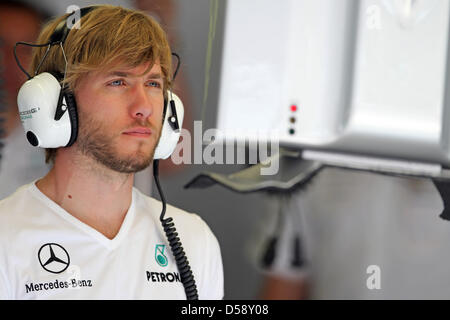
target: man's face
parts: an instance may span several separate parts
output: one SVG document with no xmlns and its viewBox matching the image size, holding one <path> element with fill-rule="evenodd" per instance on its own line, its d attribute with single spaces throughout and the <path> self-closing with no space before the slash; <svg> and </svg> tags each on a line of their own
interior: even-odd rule
<svg viewBox="0 0 450 320">
<path fill-rule="evenodd" d="M 150 165 L 161 133 L 163 108 L 164 103 L 163 88 L 164 83 L 160 65 L 155 63 L 152 68 L 146 75 L 140 76 L 148 67 L 147 63 L 131 69 L 120 69 L 103 72 L 92 72 L 81 79 L 75 94 L 78 108 L 79 120 L 79 131 L 77 140 L 74 146 L 83 154 L 92 158 L 106 167 L 118 172 L 129 173 L 141 171 Z"/>
</svg>

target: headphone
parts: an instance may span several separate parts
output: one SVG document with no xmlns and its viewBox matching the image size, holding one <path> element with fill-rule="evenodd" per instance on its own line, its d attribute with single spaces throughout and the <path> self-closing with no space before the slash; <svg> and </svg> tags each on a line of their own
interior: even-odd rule
<svg viewBox="0 0 450 320">
<path fill-rule="evenodd" d="M 78 133 L 78 120 L 77 105 L 73 93 L 68 90 L 67 85 L 60 84 L 65 75 L 60 73 L 43 72 L 32 77 L 25 71 L 18 60 L 16 53 L 16 48 L 19 44 L 37 47 L 47 46 L 47 50 L 37 68 L 36 74 L 49 51 L 51 46 L 56 45 L 60 46 L 66 60 L 63 45 L 70 31 L 67 25 L 68 19 L 76 13 L 74 12 L 65 19 L 59 23 L 52 34 L 48 43 L 40 45 L 31 44 L 23 42 L 17 42 L 14 51 L 16 61 L 19 67 L 29 78 L 20 88 L 17 99 L 20 118 L 28 141 L 33 147 L 50 148 L 69 147 L 76 141 Z M 178 96 L 168 89 L 168 98 L 164 100 L 163 122 L 160 139 L 154 153 L 154 159 L 167 159 L 173 152 L 178 142 L 181 131 L 181 127 L 184 115 L 184 107 Z M 98 6 L 80 8 L 80 19 L 93 10 Z M 179 67 L 179 56 L 173 53 L 178 58 L 178 63 L 174 78 Z"/>
</svg>

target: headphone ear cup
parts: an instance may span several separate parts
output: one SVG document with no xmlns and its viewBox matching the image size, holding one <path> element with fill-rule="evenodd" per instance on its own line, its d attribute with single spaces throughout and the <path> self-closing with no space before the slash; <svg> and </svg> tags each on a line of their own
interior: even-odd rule
<svg viewBox="0 0 450 320">
<path fill-rule="evenodd" d="M 76 102 L 75 97 L 72 93 L 67 90 L 65 90 L 64 95 L 66 105 L 70 120 L 71 135 L 68 144 L 65 146 L 67 147 L 71 146 L 76 140 L 78 135 L 78 115 Z"/>
<path fill-rule="evenodd" d="M 159 159 L 167 159 L 172 153 L 175 149 L 177 145 L 181 132 L 182 125 L 184 116 L 184 107 L 182 102 L 176 94 L 171 93 L 172 100 L 165 99 L 165 104 L 163 112 L 164 113 L 163 122 L 162 126 L 160 139 L 158 144 L 155 149 L 154 156 L 154 160 Z M 173 114 L 172 108 L 175 108 L 175 111 L 177 119 L 177 123 L 178 127 L 173 127 L 170 119 Z"/>
<path fill-rule="evenodd" d="M 17 103 L 24 131 L 30 144 L 36 147 L 47 148 L 54 148 L 65 147 L 71 139 L 71 135 L 72 127 L 69 112 L 65 111 L 60 114 L 60 118 L 56 121 L 56 113 L 60 104 L 63 108 L 67 108 L 66 98 L 57 77 L 50 73 L 44 72 L 30 79 L 23 84 L 19 91 L 17 99 Z"/>
</svg>

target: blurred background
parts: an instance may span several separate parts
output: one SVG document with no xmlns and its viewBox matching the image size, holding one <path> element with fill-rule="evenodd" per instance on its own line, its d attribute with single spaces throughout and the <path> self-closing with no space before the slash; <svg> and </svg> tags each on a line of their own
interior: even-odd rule
<svg viewBox="0 0 450 320">
<path fill-rule="evenodd" d="M 345 1 L 301 1 L 129 0 L 101 2 L 144 10 L 156 18 L 168 33 L 172 49 L 181 56 L 181 66 L 174 90 L 184 102 L 186 113 L 183 126 L 193 133 L 194 121 L 202 121 L 204 129 L 217 127 L 228 130 L 250 127 L 256 130 L 280 130 L 282 143 L 294 150 L 309 148 L 376 157 L 391 157 L 405 161 L 423 161 L 429 173 L 448 165 L 446 108 L 450 94 L 448 76 L 449 0 L 429 0 L 429 6 L 415 0 Z M 162 187 L 170 204 L 200 215 L 214 232 L 221 246 L 225 276 L 225 299 L 376 298 L 450 298 L 450 226 L 438 217 L 444 207 L 438 191 L 429 179 L 380 175 L 372 172 L 358 172 L 329 168 L 320 173 L 316 181 L 283 194 L 255 193 L 240 194 L 218 185 L 203 189 L 185 189 L 184 185 L 204 171 L 228 174 L 244 169 L 249 165 L 194 164 L 174 165 L 169 158 L 162 165 Z M 100 2 L 71 0 L 0 1 L 1 80 L 0 109 L 0 198 L 14 191 L 17 187 L 45 174 L 44 154 L 27 147 L 15 111 L 15 96 L 24 78 L 13 59 L 11 46 L 17 41 L 33 41 L 43 21 L 53 16 L 64 14 L 70 5 L 85 6 Z M 147 170 L 137 176 L 136 185 L 148 194 L 152 193 L 152 174 Z M 418 30 L 413 29 L 431 14 L 435 23 Z M 397 17 L 390 27 L 382 23 L 388 15 Z M 13 15 L 13 2 L 25 13 Z M 398 63 L 403 56 L 411 56 L 410 62 Z M 298 112 L 305 105 L 306 116 L 298 117 Z M 381 270 L 381 289 L 375 275 Z M 18 52 L 24 62 L 29 52 Z M 392 35 L 395 28 L 408 32 Z M 382 31 L 374 37 L 369 30 Z M 394 87 L 392 97 L 385 94 Z"/>
</svg>

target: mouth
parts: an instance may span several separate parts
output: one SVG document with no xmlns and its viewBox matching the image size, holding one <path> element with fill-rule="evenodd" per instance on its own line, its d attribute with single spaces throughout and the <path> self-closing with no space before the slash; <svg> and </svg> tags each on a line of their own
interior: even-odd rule
<svg viewBox="0 0 450 320">
<path fill-rule="evenodd" d="M 132 128 L 134 129 L 130 129 L 122 133 L 129 136 L 147 138 L 151 136 L 152 134 L 152 130 L 147 128 Z"/>
</svg>

